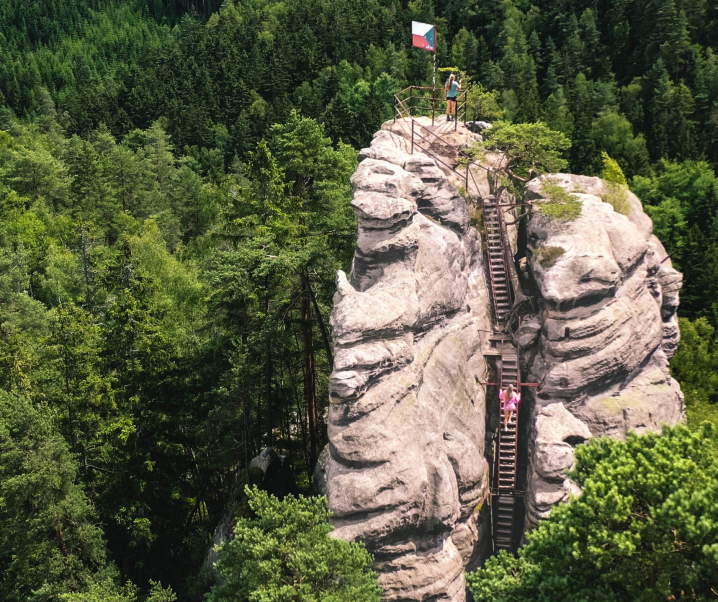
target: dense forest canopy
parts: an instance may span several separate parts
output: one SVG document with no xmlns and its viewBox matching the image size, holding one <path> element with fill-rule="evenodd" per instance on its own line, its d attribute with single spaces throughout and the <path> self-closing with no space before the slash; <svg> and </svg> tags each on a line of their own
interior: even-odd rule
<svg viewBox="0 0 718 602">
<path fill-rule="evenodd" d="M 349 269 L 356 234 L 349 181 L 359 150 L 392 113 L 392 94 L 410 84 L 430 83 L 432 55 L 410 47 L 411 20 L 438 24 L 437 64 L 461 69 L 472 82 L 474 117 L 518 123 L 541 121 L 573 142 L 564 158 L 573 172 L 599 175 L 606 153 L 618 163 L 654 221 L 656 231 L 685 277 L 681 309 L 684 342 L 672 365 L 687 395 L 690 422 L 718 417 L 718 222 L 718 22 L 714 0 L 609 0 L 589 3 L 504 0 L 37 0 L 0 0 L 0 545 L 0 597 L 8 601 L 57 599 L 170 601 L 175 596 L 156 583 L 171 586 L 180 600 L 200 600 L 206 588 L 198 570 L 237 472 L 268 443 L 289 456 L 302 489 L 308 490 L 317 454 L 326 441 L 323 425 L 332 359 L 328 321 L 337 269 Z"/>
</svg>

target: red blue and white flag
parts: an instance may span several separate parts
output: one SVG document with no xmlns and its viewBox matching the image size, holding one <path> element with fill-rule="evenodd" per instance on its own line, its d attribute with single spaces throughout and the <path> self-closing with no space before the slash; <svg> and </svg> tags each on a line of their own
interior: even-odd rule
<svg viewBox="0 0 718 602">
<path fill-rule="evenodd" d="M 412 21 L 412 45 L 435 53 L 436 47 L 436 33 L 435 26 L 433 25 Z"/>
</svg>

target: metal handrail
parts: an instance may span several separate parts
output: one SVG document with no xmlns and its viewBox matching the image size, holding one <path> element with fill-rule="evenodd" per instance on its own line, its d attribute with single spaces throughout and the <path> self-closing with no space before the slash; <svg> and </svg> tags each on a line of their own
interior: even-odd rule
<svg viewBox="0 0 718 602">
<path fill-rule="evenodd" d="M 497 211 L 501 236 L 501 242 L 503 250 L 506 273 L 508 294 L 509 294 L 510 305 L 513 306 L 515 299 L 513 288 L 510 280 L 509 267 L 509 262 L 513 261 L 510 252 L 510 244 L 508 238 L 508 233 L 503 214 L 503 211 L 500 197 L 496 199 L 497 203 Z"/>
<path fill-rule="evenodd" d="M 410 86 L 394 94 L 396 100 L 400 102 L 399 96 L 405 97 L 408 93 L 409 97 L 404 99 L 410 101 L 409 116 L 413 116 L 414 110 L 414 99 L 431 101 L 431 105 L 418 107 L 419 110 L 431 111 L 432 125 L 435 119 L 437 101 L 442 103 L 442 98 L 441 94 L 437 95 L 437 91 L 443 91 L 443 88 L 438 88 L 434 86 Z M 457 96 L 457 117 L 462 112 L 458 109 L 463 109 L 463 120 L 466 121 L 468 104 L 468 90 L 461 90 Z M 414 90 L 432 90 L 432 96 L 413 96 Z"/>
<path fill-rule="evenodd" d="M 448 164 L 435 153 L 430 150 L 431 146 L 431 142 L 419 132 L 418 133 L 413 125 L 417 122 L 412 117 L 408 117 L 411 121 L 412 125 L 410 139 L 411 137 L 411 152 L 413 155 L 413 149 L 415 145 L 423 152 L 455 173 L 458 177 L 464 177 L 455 168 L 454 166 Z M 451 146 L 449 143 L 429 130 L 425 130 L 434 135 L 441 142 L 447 146 Z M 425 148 L 413 139 L 417 137 L 426 143 L 429 148 Z M 396 111 L 395 112 L 395 122 L 396 120 L 396 113 L 398 112 L 403 119 L 406 119 L 401 111 Z M 403 107 L 403 103 L 397 98 L 397 102 Z M 406 131 L 403 123 L 402 122 L 401 127 Z"/>
</svg>

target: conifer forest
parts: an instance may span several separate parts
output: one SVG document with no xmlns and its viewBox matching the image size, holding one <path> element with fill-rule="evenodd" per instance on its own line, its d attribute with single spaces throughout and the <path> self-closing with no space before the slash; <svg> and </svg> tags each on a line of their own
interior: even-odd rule
<svg viewBox="0 0 718 602">
<path fill-rule="evenodd" d="M 681 344 L 670 366 L 686 397 L 687 426 L 621 442 L 591 442 L 577 457 L 577 480 L 588 493 L 550 518 L 581 539 L 590 517 L 606 517 L 611 548 L 571 564 L 572 539 L 543 524 L 519 557 L 495 561 L 466 580 L 476 600 L 717 600 L 718 536 L 704 565 L 691 556 L 691 534 L 666 537 L 676 523 L 718 531 L 718 80 L 718 2 L 712 0 L 43 0 L 0 0 L 0 601 L 13 602 L 379 601 L 367 550 L 328 538 L 327 507 L 313 492 L 314 466 L 328 441 L 326 421 L 333 356 L 330 317 L 338 270 L 350 271 L 357 234 L 350 181 L 361 149 L 394 113 L 394 94 L 410 85 L 432 85 L 432 54 L 411 46 L 411 21 L 437 24 L 437 66 L 462 72 L 472 119 L 516 124 L 541 122 L 571 143 L 560 151 L 570 173 L 598 176 L 607 155 L 617 163 L 684 279 L 679 312 Z M 267 445 L 288 459 L 300 494 L 286 506 L 259 491 L 249 492 L 244 513 L 218 565 L 228 586 L 213 586 L 201 567 L 238 475 Z M 614 495 L 640 496 L 647 513 L 656 502 L 654 487 L 671 487 L 687 473 L 701 476 L 700 505 L 692 488 L 681 489 L 674 517 L 623 531 L 590 484 L 615 482 Z M 623 491 L 621 466 L 640 453 L 666 467 Z M 634 534 L 660 528 L 638 560 L 627 551 Z M 272 558 L 290 558 L 293 552 L 309 557 L 305 573 L 298 567 L 268 568 Z M 543 553 L 565 546 L 565 565 L 546 566 Z M 642 562 L 657 567 L 651 590 L 637 578 Z M 613 576 L 604 589 L 592 586 L 604 569 Z M 586 576 L 561 581 L 573 565 Z M 336 578 L 318 579 L 313 561 Z"/>
</svg>

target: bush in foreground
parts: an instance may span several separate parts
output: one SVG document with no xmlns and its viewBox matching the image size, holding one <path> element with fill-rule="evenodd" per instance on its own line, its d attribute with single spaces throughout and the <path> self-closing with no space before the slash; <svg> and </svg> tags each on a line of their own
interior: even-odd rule
<svg viewBox="0 0 718 602">
<path fill-rule="evenodd" d="M 715 600 L 718 596 L 718 469 L 712 449 L 714 429 L 706 423 L 698 432 L 690 432 L 686 427 L 664 428 L 662 435 L 629 436 L 625 442 L 607 439 L 592 441 L 576 450 L 577 466 L 572 478 L 584 489 L 581 496 L 558 508 L 531 534 L 516 558 L 504 553 L 488 561 L 485 567 L 467 576 L 467 582 L 477 602 L 561 601 L 584 602 L 611 602 L 673 600 Z"/>
<path fill-rule="evenodd" d="M 216 568 L 226 583 L 214 588 L 207 596 L 208 602 L 365 602 L 380 602 L 380 593 L 376 575 L 371 569 L 372 557 L 362 545 L 332 538 L 328 535 L 333 529 L 328 522 L 329 515 L 325 498 L 297 497 L 289 496 L 282 501 L 259 490 L 246 488 L 249 504 L 256 518 L 239 518 L 234 530 L 235 538 L 221 546 Z"/>
</svg>

